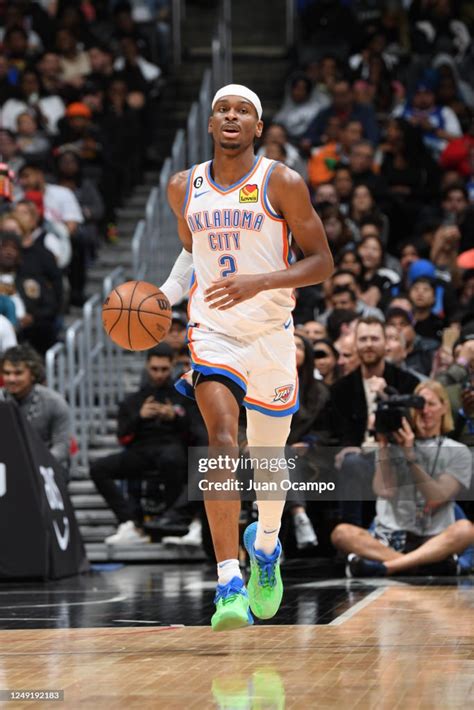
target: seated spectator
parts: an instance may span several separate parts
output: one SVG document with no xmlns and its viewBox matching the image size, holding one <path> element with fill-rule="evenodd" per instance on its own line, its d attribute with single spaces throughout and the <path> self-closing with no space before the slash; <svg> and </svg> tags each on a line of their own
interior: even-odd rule
<svg viewBox="0 0 474 710">
<path fill-rule="evenodd" d="M 364 268 L 362 260 L 358 253 L 354 249 L 349 246 L 341 251 L 335 260 L 336 266 L 338 271 L 348 271 L 354 274 L 355 278 L 359 281 L 361 279 Z"/>
<path fill-rule="evenodd" d="M 71 242 L 67 228 L 61 223 L 44 219 L 44 211 L 43 194 L 38 191 L 27 191 L 24 195 L 24 199 L 17 202 L 12 216 L 20 221 L 24 234 L 30 236 L 34 241 L 41 244 L 52 253 L 55 258 L 58 268 L 62 270 L 70 264 L 72 251 Z M 8 227 L 4 227 L 8 232 Z"/>
<path fill-rule="evenodd" d="M 379 146 L 377 153 L 376 160 L 380 165 L 380 175 L 386 182 L 388 203 L 387 207 L 393 232 L 397 234 L 413 230 L 418 216 L 418 212 L 423 203 L 429 200 L 438 188 L 439 180 L 439 168 L 424 145 L 420 129 L 402 118 L 393 118 L 388 121 L 386 129 L 385 142 Z"/>
<path fill-rule="evenodd" d="M 343 377 L 349 374 L 355 370 L 360 366 L 360 359 L 356 347 L 355 336 L 354 332 L 341 335 L 335 342 L 334 345 L 338 353 L 337 365 L 340 377 Z"/>
<path fill-rule="evenodd" d="M 302 327 L 304 336 L 308 341 L 314 345 L 314 341 L 327 337 L 326 329 L 324 325 L 317 321 L 306 321 Z"/>
<path fill-rule="evenodd" d="M 456 226 L 460 232 L 460 236 L 456 238 L 458 252 L 462 252 L 474 245 L 474 206 L 469 203 L 469 196 L 467 190 L 464 185 L 458 183 L 450 187 L 446 188 L 442 194 L 441 206 L 442 210 L 440 215 L 446 227 L 452 226 Z M 440 242 L 449 241 L 454 238 L 449 235 L 454 234 L 454 230 L 449 231 L 445 228 L 442 239 L 440 236 Z"/>
<path fill-rule="evenodd" d="M 99 127 L 93 116 L 91 108 L 83 102 L 73 102 L 67 106 L 64 117 L 58 123 L 58 134 L 55 140 L 55 154 L 62 150 L 75 150 L 82 159 L 89 175 L 100 180 L 102 176 L 103 159 L 102 140 Z"/>
<path fill-rule="evenodd" d="M 404 333 L 393 325 L 385 325 L 386 355 L 385 357 L 386 361 L 408 372 L 420 381 L 424 381 L 428 378 L 412 368 L 409 368 L 406 363 L 407 354 L 407 343 Z"/>
<path fill-rule="evenodd" d="M 440 156 L 439 163 L 444 170 L 455 170 L 459 177 L 463 179 L 472 179 L 474 172 L 474 167 L 472 159 L 472 152 L 474 149 L 474 112 L 471 110 L 466 128 L 462 136 L 451 141 L 446 146 Z"/>
<path fill-rule="evenodd" d="M 341 336 L 354 333 L 356 328 L 359 317 L 356 311 L 344 309 L 334 309 L 329 316 L 327 322 L 327 328 L 328 336 L 332 342 L 338 341 Z"/>
<path fill-rule="evenodd" d="M 374 471 L 373 435 L 375 410 L 378 398 L 390 387 L 400 394 L 411 394 L 420 381 L 407 372 L 385 361 L 386 345 L 384 326 L 381 321 L 373 317 L 359 319 L 355 332 L 357 352 L 361 363 L 359 367 L 349 374 L 339 379 L 331 388 L 331 400 L 335 433 L 342 448 L 336 457 L 336 466 L 340 471 L 340 479 L 343 490 L 348 494 L 341 504 L 341 513 L 344 520 L 358 525 L 362 525 L 362 503 L 372 479 Z"/>
<path fill-rule="evenodd" d="M 419 277 L 412 282 L 409 291 L 409 297 L 412 304 L 415 332 L 423 337 L 441 341 L 444 321 L 433 313 L 433 309 L 436 301 L 436 289 L 433 281 L 426 277 Z"/>
<path fill-rule="evenodd" d="M 24 416 L 45 444 L 62 469 L 67 481 L 70 462 L 70 453 L 72 437 L 72 424 L 69 406 L 61 395 L 43 384 L 44 376 L 44 369 L 42 361 L 37 352 L 27 344 L 9 348 L 3 355 L 2 370 L 4 390 L 10 398 L 18 404 Z"/>
<path fill-rule="evenodd" d="M 301 142 L 303 149 L 308 150 L 313 146 L 321 145 L 323 135 L 326 130 L 329 118 L 336 115 L 345 123 L 351 120 L 359 121 L 363 125 L 364 137 L 374 144 L 378 142 L 379 133 L 374 110 L 370 106 L 354 103 L 352 88 L 349 80 L 341 79 L 334 83 L 331 92 L 332 103 L 326 108 L 321 110 L 310 124 Z"/>
<path fill-rule="evenodd" d="M 448 106 L 437 106 L 433 82 L 429 80 L 420 80 L 417 85 L 411 101 L 407 101 L 404 106 L 398 107 L 394 112 L 394 117 L 401 117 L 420 129 L 423 135 L 423 141 L 426 147 L 436 161 L 449 142 L 461 136 L 462 132 L 457 116 Z"/>
<path fill-rule="evenodd" d="M 399 282 L 399 278 L 397 274 L 391 270 L 387 269 L 385 265 L 385 256 L 383 246 L 379 238 L 372 234 L 363 238 L 357 246 L 357 252 L 361 258 L 364 269 L 361 281 L 362 285 L 361 287 L 362 291 L 361 298 L 369 305 L 376 307 L 380 302 L 383 296 L 390 292 L 392 285 Z"/>
<path fill-rule="evenodd" d="M 362 140 L 353 144 L 349 157 L 349 162 L 348 166 L 350 169 L 354 187 L 361 185 L 366 186 L 370 191 L 373 200 L 379 201 L 386 198 L 386 184 L 384 178 L 379 175 L 376 171 L 375 158 L 375 151 L 370 141 Z"/>
<path fill-rule="evenodd" d="M 328 308 L 325 312 L 321 314 L 318 320 L 325 325 L 333 310 L 336 306 L 332 305 L 332 295 L 337 287 L 343 287 L 350 290 L 355 295 L 355 305 L 354 310 L 358 316 L 366 316 L 371 315 L 378 318 L 383 321 L 383 314 L 381 310 L 366 303 L 361 297 L 361 288 L 358 278 L 351 271 L 341 270 L 336 270 L 333 274 L 328 282 L 329 292 L 329 299 Z"/>
<path fill-rule="evenodd" d="M 337 168 L 349 165 L 349 157 L 354 144 L 361 141 L 363 133 L 363 129 L 360 121 L 349 120 L 347 124 L 337 131 L 337 138 L 332 141 L 328 141 L 322 146 L 311 151 L 311 155 L 308 162 L 308 176 L 310 184 L 313 188 L 317 187 L 319 184 L 331 181 L 335 176 Z"/>
<path fill-rule="evenodd" d="M 38 128 L 38 123 L 34 114 L 27 111 L 18 115 L 16 122 L 17 128 L 16 135 L 18 148 L 21 155 L 27 160 L 45 160 L 50 149 L 50 142 Z"/>
<path fill-rule="evenodd" d="M 132 91 L 142 92 L 145 96 L 154 90 L 157 94 L 158 89 L 157 82 L 162 73 L 160 68 L 146 59 L 141 53 L 139 44 L 134 33 L 123 34 L 120 38 L 120 49 L 121 55 L 114 61 L 114 70 L 122 75 L 127 84 Z"/>
<path fill-rule="evenodd" d="M 389 232 L 389 223 L 387 217 L 378 208 L 371 190 L 364 184 L 360 184 L 355 187 L 352 193 L 347 216 L 350 224 L 355 234 L 355 240 L 360 242 L 361 236 L 361 229 L 363 224 L 370 220 L 374 223 L 379 224 L 379 237 L 383 245 L 388 244 Z"/>
<path fill-rule="evenodd" d="M 350 199 L 352 195 L 354 184 L 351 172 L 349 167 L 344 165 L 340 165 L 335 168 L 332 183 L 335 189 L 340 209 L 346 216 L 350 207 Z"/>
<path fill-rule="evenodd" d="M 451 405 L 451 410 L 455 426 L 453 434 L 454 438 L 471 447 L 474 446 L 474 329 L 474 322 L 464 325 L 459 338 L 454 347 L 454 359 L 448 367 L 436 375 L 436 379 L 446 388 Z"/>
<path fill-rule="evenodd" d="M 321 378 L 322 382 L 329 387 L 339 378 L 339 371 L 338 364 L 339 354 L 332 341 L 327 338 L 317 339 L 313 344 L 314 365 Z"/>
<path fill-rule="evenodd" d="M 58 54 L 52 51 L 46 50 L 38 60 L 36 66 L 39 73 L 40 81 L 46 94 L 50 96 L 59 95 L 60 97 L 63 87 L 60 77 L 61 75 L 61 64 Z"/>
<path fill-rule="evenodd" d="M 296 171 L 306 180 L 307 168 L 305 162 L 301 157 L 296 147 L 289 142 L 288 134 L 283 124 L 272 121 L 264 131 L 262 139 L 262 144 L 257 154 L 266 156 L 266 146 L 272 143 L 278 143 L 284 147 L 286 152 L 285 164 Z"/>
<path fill-rule="evenodd" d="M 415 410 L 413 426 L 403 417 L 401 428 L 392 435 L 396 443 L 391 443 L 387 435 L 377 434 L 378 450 L 373 487 L 377 497 L 375 521 L 370 531 L 348 524 L 337 525 L 331 536 L 334 545 L 347 554 L 350 576 L 362 577 L 406 574 L 435 563 L 449 561 L 455 570 L 452 555 L 460 553 L 474 541 L 473 526 L 468 520 L 456 520 L 454 510 L 456 496 L 471 483 L 472 459 L 468 448 L 446 436 L 454 428 L 447 393 L 438 382 L 428 381 L 419 384 L 414 392 L 425 399 L 423 410 Z"/>
<path fill-rule="evenodd" d="M 318 433 L 327 428 L 321 415 L 329 399 L 329 389 L 321 382 L 314 378 L 313 352 L 310 342 L 295 333 L 296 359 L 299 380 L 300 408 L 293 418 L 287 444 L 289 448 L 298 453 L 300 469 L 298 475 L 302 480 L 306 480 L 314 475 L 315 457 L 315 445 L 318 440 Z M 306 511 L 304 496 L 297 496 L 286 504 L 292 516 L 297 547 L 301 549 L 317 545 L 317 539 L 314 529 Z"/>
<path fill-rule="evenodd" d="M 62 303 L 62 285 L 61 274 L 55 263 L 53 255 L 41 245 L 32 243 L 30 238 L 25 238 L 24 242 L 25 246 L 16 234 L 5 232 L 0 232 L 0 274 L 7 274 L 15 284 L 17 292 L 25 306 L 26 312 L 20 320 L 20 326 L 19 337 L 20 341 L 27 341 L 43 354 L 56 342 L 57 328 L 57 319 Z"/>
<path fill-rule="evenodd" d="M 0 152 L 3 162 L 7 163 L 10 170 L 16 175 L 25 162 L 24 158 L 20 153 L 20 149 L 14 133 L 7 129 L 2 128 L 0 131 Z"/>
<path fill-rule="evenodd" d="M 179 352 L 185 343 L 187 326 L 188 321 L 186 315 L 180 311 L 176 310 L 172 310 L 172 316 L 171 327 L 163 342 L 170 346 L 175 354 Z"/>
<path fill-rule="evenodd" d="M 352 242 L 353 235 L 348 223 L 338 208 L 334 205 L 329 205 L 319 210 L 319 215 L 323 223 L 331 251 L 334 257 L 345 247 Z"/>
<path fill-rule="evenodd" d="M 322 97 L 315 99 L 312 93 L 313 86 L 311 81 L 305 74 L 299 73 L 291 78 L 289 91 L 280 109 L 274 117 L 274 120 L 284 126 L 288 134 L 290 140 L 295 143 L 305 134 L 310 124 L 321 109 L 327 105 L 328 100 Z"/>
<path fill-rule="evenodd" d="M 140 544 L 149 542 L 149 537 L 143 533 L 141 511 L 137 510 L 133 500 L 127 499 L 113 481 L 141 479 L 145 471 L 153 471 L 159 481 L 164 484 L 164 500 L 169 509 L 176 500 L 185 484 L 186 468 L 186 436 L 189 430 L 189 420 L 181 398 L 171 381 L 173 349 L 165 343 L 147 352 L 147 367 L 149 382 L 138 391 L 130 395 L 120 404 L 118 416 L 118 438 L 124 448 L 120 453 L 111 455 L 92 463 L 90 474 L 98 490 L 114 512 L 119 522 L 118 532 L 106 539 L 106 544 Z"/>
<path fill-rule="evenodd" d="M 16 132 L 16 122 L 19 115 L 29 110 L 33 110 L 36 114 L 41 128 L 51 135 L 55 134 L 57 130 L 57 123 L 64 113 L 64 103 L 59 95 L 49 95 L 43 89 L 37 72 L 33 69 L 25 69 L 21 76 L 18 97 L 8 99 L 2 109 L 2 127 L 13 132 Z"/>
<path fill-rule="evenodd" d="M 65 28 L 57 30 L 56 37 L 56 48 L 59 58 L 61 69 L 61 79 L 64 84 L 69 85 L 75 88 L 79 88 L 83 85 L 85 76 L 89 74 L 91 70 L 90 60 L 87 52 L 83 49 L 71 30 Z"/>
<path fill-rule="evenodd" d="M 434 356 L 439 346 L 438 340 L 424 338 L 416 333 L 414 326 L 414 321 L 412 312 L 400 307 L 394 307 L 391 303 L 386 315 L 386 324 L 394 326 L 405 335 L 407 351 L 406 363 L 409 369 L 413 369 L 423 375 L 429 376 L 432 368 Z"/>
</svg>

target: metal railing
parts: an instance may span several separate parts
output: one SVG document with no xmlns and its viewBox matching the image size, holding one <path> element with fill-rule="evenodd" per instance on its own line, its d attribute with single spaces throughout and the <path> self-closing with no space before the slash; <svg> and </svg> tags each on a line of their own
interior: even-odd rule
<svg viewBox="0 0 474 710">
<path fill-rule="evenodd" d="M 102 302 L 113 287 L 125 280 L 125 273 L 123 267 L 117 267 L 103 279 L 102 294 L 96 294 L 83 305 L 83 317 L 66 330 L 65 343 L 58 343 L 46 352 L 46 376 L 48 385 L 64 396 L 68 402 L 72 412 L 73 430 L 78 446 L 78 455 L 73 464 L 87 468 L 89 463 L 89 446 L 96 434 L 105 434 L 107 414 L 115 409 L 124 395 L 123 372 L 123 350 L 107 337 L 102 325 Z M 133 278 L 160 283 L 166 278 L 181 248 L 176 229 L 176 219 L 167 201 L 167 186 L 171 175 L 195 164 L 209 159 L 212 153 L 212 144 L 207 128 L 215 82 L 231 82 L 230 45 L 230 0 L 223 0 L 215 38 L 221 63 L 204 72 L 198 100 L 192 105 L 187 121 L 187 129 L 177 131 L 170 155 L 165 161 L 160 174 L 159 185 L 152 189 L 147 202 L 144 219 L 137 223 L 132 241 L 132 260 Z M 185 4 L 176 0 L 176 4 L 182 9 Z"/>
</svg>

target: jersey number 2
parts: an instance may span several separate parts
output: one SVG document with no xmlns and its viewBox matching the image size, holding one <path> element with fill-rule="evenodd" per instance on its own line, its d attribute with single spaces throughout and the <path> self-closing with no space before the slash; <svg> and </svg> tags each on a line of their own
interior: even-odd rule
<svg viewBox="0 0 474 710">
<path fill-rule="evenodd" d="M 227 276 L 236 272 L 237 271 L 237 267 L 235 259 L 232 255 L 226 254 L 219 257 L 218 262 L 221 267 L 223 267 L 221 270 L 221 277 L 223 278 Z"/>
</svg>

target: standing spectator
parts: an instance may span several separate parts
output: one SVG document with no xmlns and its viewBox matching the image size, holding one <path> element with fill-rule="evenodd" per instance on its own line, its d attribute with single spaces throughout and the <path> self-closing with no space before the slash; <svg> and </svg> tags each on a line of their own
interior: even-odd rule
<svg viewBox="0 0 474 710">
<path fill-rule="evenodd" d="M 2 363 L 2 373 L 5 391 L 11 399 L 17 403 L 28 422 L 38 434 L 47 447 L 52 455 L 60 465 L 67 481 L 70 460 L 70 452 L 72 436 L 72 426 L 70 410 L 68 405 L 62 396 L 50 388 L 43 385 L 44 371 L 42 360 L 32 347 L 25 344 L 10 348 L 4 353 Z"/>
</svg>

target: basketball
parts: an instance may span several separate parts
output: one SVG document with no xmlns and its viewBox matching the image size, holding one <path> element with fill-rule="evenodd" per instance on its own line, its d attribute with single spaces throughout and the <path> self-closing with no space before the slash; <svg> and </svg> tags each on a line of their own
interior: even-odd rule
<svg viewBox="0 0 474 710">
<path fill-rule="evenodd" d="M 123 348 L 134 351 L 140 351 L 149 349 L 160 343 L 166 336 L 170 328 L 171 322 L 171 307 L 167 298 L 157 286 L 143 281 L 129 281 L 114 288 L 106 298 L 102 308 L 102 319 L 104 328 L 107 334 L 115 343 Z"/>
</svg>

